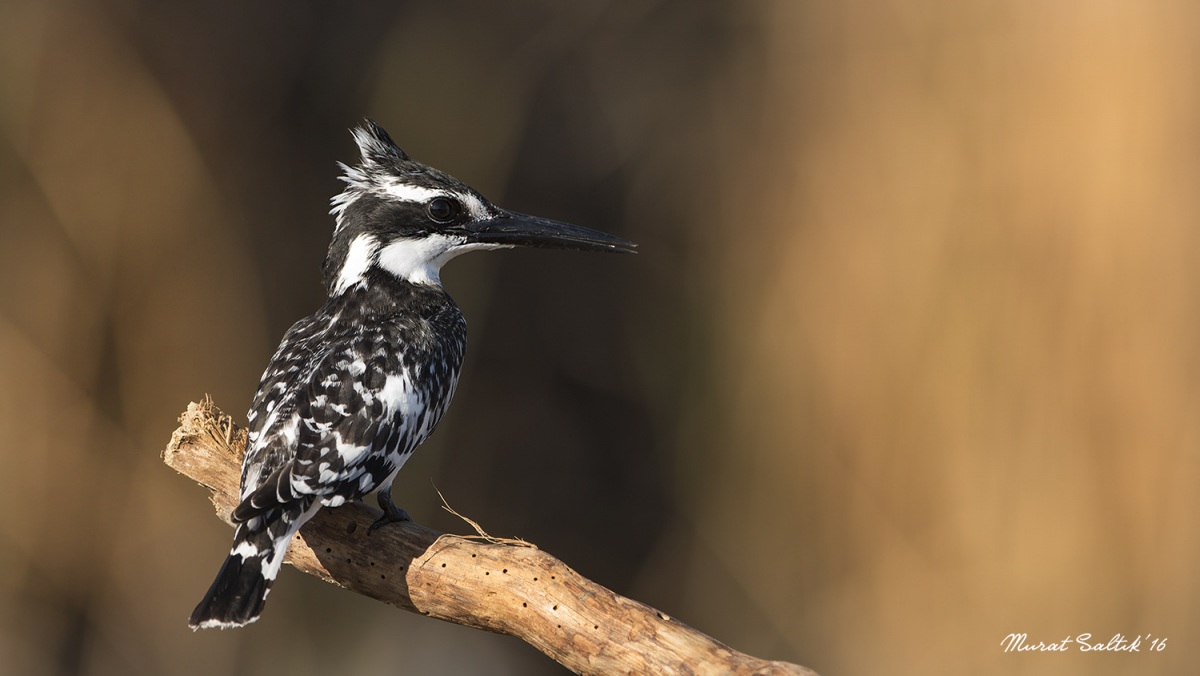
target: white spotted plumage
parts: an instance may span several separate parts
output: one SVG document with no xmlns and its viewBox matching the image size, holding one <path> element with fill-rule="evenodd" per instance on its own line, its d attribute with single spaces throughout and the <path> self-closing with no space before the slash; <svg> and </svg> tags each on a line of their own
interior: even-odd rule
<svg viewBox="0 0 1200 676">
<path fill-rule="evenodd" d="M 453 396 L 465 350 L 466 326 L 461 312 L 441 287 L 440 268 L 462 252 L 525 245 L 604 251 L 633 251 L 633 243 L 596 231 L 498 209 L 456 178 L 408 158 L 375 123 L 369 122 L 352 132 L 362 155 L 358 166 L 340 165 L 345 189 L 331 200 L 336 225 L 323 268 L 329 297 L 318 311 L 291 326 L 268 364 L 247 416 L 249 433 L 242 473 L 240 501 L 231 518 L 237 526 L 233 545 L 218 575 L 188 622 L 193 628 L 234 627 L 257 621 L 293 535 L 323 506 L 336 507 L 374 492 L 386 515 L 367 530 L 408 516 L 391 502 L 390 491 L 396 474 L 417 447 L 435 431 Z"/>
<path fill-rule="evenodd" d="M 453 395 L 465 347 L 465 320 L 440 285 L 439 267 L 459 252 L 462 239 L 434 236 L 419 241 L 395 236 L 385 246 L 378 234 L 359 231 L 345 222 L 347 212 L 361 199 L 420 200 L 436 194 L 455 194 L 482 216 L 489 213 L 485 201 L 449 177 L 427 168 L 416 179 L 445 184 L 439 189 L 405 181 L 406 175 L 383 171 L 382 162 L 389 159 L 413 163 L 368 128 L 354 131 L 364 160 L 357 168 L 343 167 L 347 190 L 333 199 L 337 226 L 326 270 L 331 296 L 318 312 L 296 323 L 286 334 L 265 372 L 248 416 L 249 432 L 242 476 L 241 501 L 233 516 L 238 525 L 233 547 L 211 590 L 192 615 L 193 628 L 239 626 L 256 620 L 281 564 L 290 538 L 322 506 L 336 507 L 378 490 L 381 505 L 392 508 L 389 491 L 396 474 L 417 447 L 434 431 Z"/>
</svg>

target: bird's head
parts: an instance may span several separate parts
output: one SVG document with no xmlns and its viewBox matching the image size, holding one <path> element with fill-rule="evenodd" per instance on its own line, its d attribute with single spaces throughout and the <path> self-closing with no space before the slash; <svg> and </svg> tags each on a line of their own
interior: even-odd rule
<svg viewBox="0 0 1200 676">
<path fill-rule="evenodd" d="M 409 158 L 376 123 L 369 120 L 352 131 L 361 153 L 361 163 L 352 167 L 340 163 L 345 190 L 331 200 L 337 224 L 323 270 L 332 296 L 363 285 L 373 267 L 415 284 L 440 284 L 439 273 L 443 263 L 465 251 L 523 246 L 611 252 L 635 252 L 635 243 L 595 230 L 505 210 L 492 204 L 475 190 L 450 175 Z"/>
</svg>

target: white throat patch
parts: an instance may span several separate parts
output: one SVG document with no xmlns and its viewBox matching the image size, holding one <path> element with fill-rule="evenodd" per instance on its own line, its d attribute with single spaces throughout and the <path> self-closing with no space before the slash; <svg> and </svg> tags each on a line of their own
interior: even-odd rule
<svg viewBox="0 0 1200 676">
<path fill-rule="evenodd" d="M 508 246 L 486 243 L 477 243 L 467 244 L 463 237 L 438 234 L 431 234 L 421 238 L 402 238 L 384 246 L 379 251 L 378 262 L 381 267 L 397 277 L 416 284 L 429 284 L 440 285 L 440 269 L 447 261 L 464 252 L 474 250 L 509 248 Z"/>
</svg>

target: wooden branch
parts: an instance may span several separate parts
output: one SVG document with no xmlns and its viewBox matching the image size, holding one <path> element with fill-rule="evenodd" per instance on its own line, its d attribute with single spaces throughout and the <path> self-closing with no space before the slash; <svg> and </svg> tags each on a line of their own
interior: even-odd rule
<svg viewBox="0 0 1200 676">
<path fill-rule="evenodd" d="M 583 673 L 783 674 L 816 676 L 814 671 L 791 663 L 762 660 L 734 650 L 648 606 L 623 597 L 579 575 L 556 558 L 526 543 L 473 536 L 446 535 L 411 522 L 392 524 L 368 536 L 367 528 L 381 513 L 359 502 L 321 511 L 297 535 L 288 552 L 287 562 L 304 572 L 352 591 L 414 612 L 463 625 L 519 637 L 572 671 Z M 208 400 L 189 405 L 163 456 L 171 467 L 209 488 L 219 517 L 227 522 L 237 500 L 245 433 Z"/>
</svg>

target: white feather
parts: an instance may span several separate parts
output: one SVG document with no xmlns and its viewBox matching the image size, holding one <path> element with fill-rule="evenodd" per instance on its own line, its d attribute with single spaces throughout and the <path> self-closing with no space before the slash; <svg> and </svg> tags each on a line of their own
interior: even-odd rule
<svg viewBox="0 0 1200 676">
<path fill-rule="evenodd" d="M 435 189 L 403 183 L 396 181 L 390 181 L 385 184 L 384 191 L 387 195 L 402 201 L 414 203 L 423 203 L 434 197 L 448 195 L 446 191 L 439 189 Z"/>
<path fill-rule="evenodd" d="M 334 289 L 335 293 L 340 293 L 362 282 L 363 277 L 370 266 L 378 248 L 376 240 L 372 235 L 361 234 L 357 236 L 351 243 L 345 260 L 340 271 Z"/>
<path fill-rule="evenodd" d="M 383 388 L 377 395 L 391 417 L 401 411 L 408 413 L 414 410 L 417 403 L 410 377 L 405 373 L 388 375 Z"/>
<path fill-rule="evenodd" d="M 311 506 L 294 521 L 288 525 L 288 529 L 285 535 L 276 540 L 273 555 L 270 559 L 264 561 L 262 565 L 263 576 L 268 580 L 274 580 L 277 576 L 292 538 L 295 534 L 322 506 L 320 502 L 314 500 Z"/>
<path fill-rule="evenodd" d="M 379 252 L 378 261 L 381 267 L 397 277 L 413 283 L 440 285 L 440 269 L 447 261 L 460 254 L 470 250 L 508 248 L 507 246 L 487 243 L 467 243 L 464 237 L 432 234 L 421 238 L 401 238 L 382 247 Z"/>
</svg>

